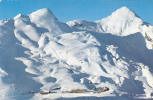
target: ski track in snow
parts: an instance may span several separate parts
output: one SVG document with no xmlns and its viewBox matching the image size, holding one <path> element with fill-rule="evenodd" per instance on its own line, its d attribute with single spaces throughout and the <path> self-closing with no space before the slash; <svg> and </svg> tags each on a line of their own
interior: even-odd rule
<svg viewBox="0 0 153 100">
<path fill-rule="evenodd" d="M 153 99 L 153 58 L 152 59 L 153 51 L 153 27 L 147 23 L 142 21 L 135 13 L 126 7 L 122 7 L 113 13 L 108 17 L 99 21 L 91 22 L 84 20 L 76 20 L 65 23 L 60 22 L 49 9 L 45 8 L 37 11 L 27 16 L 20 14 L 13 18 L 8 20 L 4 20 L 0 21 L 0 93 L 0 100 L 72 100 L 98 100 L 102 99 L 111 100 Z M 70 91 L 74 89 L 87 89 L 88 93 L 62 93 L 65 91 Z M 102 88 L 107 86 L 110 90 L 100 94 L 91 89 L 94 88 L 103 89 Z M 38 93 L 41 91 L 49 91 L 54 88 L 60 88 L 60 90 L 53 90 L 49 95 L 42 95 Z M 35 94 L 30 94 L 29 91 L 35 91 Z M 92 84 L 88 84 L 91 80 Z"/>
</svg>

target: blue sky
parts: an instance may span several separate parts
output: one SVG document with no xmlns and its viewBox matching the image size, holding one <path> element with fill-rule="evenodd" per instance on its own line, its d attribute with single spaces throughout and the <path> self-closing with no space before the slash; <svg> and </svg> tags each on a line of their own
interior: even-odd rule
<svg viewBox="0 0 153 100">
<path fill-rule="evenodd" d="M 0 20 L 2 20 L 12 18 L 19 14 L 27 15 L 37 10 L 44 8 L 49 8 L 54 14 L 61 22 L 66 22 L 78 19 L 81 20 L 85 20 L 94 21 L 99 20 L 108 16 L 112 14 L 111 13 L 124 6 L 125 6 L 129 8 L 137 14 L 142 20 L 147 22 L 153 25 L 153 0 L 2 0 L 0 3 Z"/>
</svg>

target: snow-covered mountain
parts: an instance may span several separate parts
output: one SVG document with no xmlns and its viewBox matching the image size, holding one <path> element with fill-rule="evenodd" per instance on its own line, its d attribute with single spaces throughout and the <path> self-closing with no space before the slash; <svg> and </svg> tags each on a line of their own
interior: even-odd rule
<svg viewBox="0 0 153 100">
<path fill-rule="evenodd" d="M 45 8 L 37 11 L 29 15 L 24 15 L 20 14 L 11 19 L 0 21 L 0 100 L 40 100 L 44 99 L 49 100 L 63 100 L 61 99 L 70 100 L 70 99 L 77 100 L 83 100 L 87 99 L 92 100 L 104 99 L 113 100 L 118 99 L 122 100 L 141 99 L 153 99 L 153 52 L 153 26 L 141 20 L 141 18 L 128 8 L 122 7 L 113 13 L 109 17 L 93 22 L 82 20 L 76 20 L 65 23 L 59 21 L 50 10 Z M 74 89 L 87 89 L 87 93 L 66 93 Z M 109 91 L 101 93 L 100 94 L 91 89 L 94 88 L 100 89 L 104 87 L 108 87 Z M 42 91 L 49 91 L 54 88 L 59 88 L 59 90 L 52 90 L 50 94 L 42 96 L 39 92 Z M 35 94 L 28 93 L 35 90 Z M 92 85 L 87 83 L 92 82 Z"/>
</svg>

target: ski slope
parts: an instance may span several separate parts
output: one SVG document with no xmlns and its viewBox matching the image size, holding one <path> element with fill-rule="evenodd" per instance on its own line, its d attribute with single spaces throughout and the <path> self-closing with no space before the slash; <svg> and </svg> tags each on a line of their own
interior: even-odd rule
<svg viewBox="0 0 153 100">
<path fill-rule="evenodd" d="M 124 100 L 141 99 L 139 100 L 148 99 L 153 99 L 153 52 L 153 26 L 141 20 L 141 18 L 132 11 L 126 7 L 122 7 L 106 18 L 93 22 L 82 20 L 76 20 L 65 23 L 59 21 L 49 9 L 45 8 L 32 13 L 28 15 L 24 15 L 20 14 L 13 18 L 0 21 L 0 100 L 72 100 L 99 100 L 103 99 L 110 100 Z M 69 93 L 67 92 L 75 89 L 87 89 L 87 93 Z M 109 91 L 101 93 L 97 93 L 97 91 L 91 90 L 94 88 L 101 89 L 104 87 L 108 87 Z M 51 91 L 51 93 L 47 95 L 43 95 L 39 94 L 40 91 Z M 28 92 L 35 91 L 36 93 L 32 94 Z M 50 90 L 55 88 L 59 88 L 57 90 Z M 87 83 L 92 82 L 92 85 Z"/>
</svg>

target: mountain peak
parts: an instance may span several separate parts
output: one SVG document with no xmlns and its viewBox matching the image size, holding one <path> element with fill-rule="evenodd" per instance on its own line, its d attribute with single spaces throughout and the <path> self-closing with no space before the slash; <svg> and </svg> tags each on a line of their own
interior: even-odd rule
<svg viewBox="0 0 153 100">
<path fill-rule="evenodd" d="M 121 17 L 122 16 L 126 18 L 128 18 L 135 17 L 140 18 L 135 12 L 124 6 L 125 7 L 122 7 L 114 12 L 113 12 L 111 16 L 116 16 Z"/>
<path fill-rule="evenodd" d="M 18 19 L 18 18 L 22 17 L 22 14 L 18 14 L 18 15 L 14 17 L 14 19 Z"/>
<path fill-rule="evenodd" d="M 124 10 L 131 11 L 130 9 L 125 6 L 122 7 L 117 10 L 123 10 L 126 11 Z"/>
<path fill-rule="evenodd" d="M 69 26 L 67 24 L 60 22 L 48 8 L 43 8 L 45 9 L 41 9 L 34 12 L 29 15 L 30 21 L 35 24 L 36 24 L 37 28 L 38 27 L 44 28 L 53 33 L 58 33 L 56 34 L 64 32 L 69 32 L 69 30 L 71 30 Z"/>
<path fill-rule="evenodd" d="M 43 8 L 43 9 L 38 10 L 30 14 L 30 16 L 37 16 L 45 18 L 46 16 L 54 19 L 57 20 L 57 19 L 53 13 L 52 13 L 50 9 L 47 8 Z"/>
<path fill-rule="evenodd" d="M 99 21 L 97 21 L 102 28 L 105 32 L 110 33 L 116 34 L 121 36 L 125 36 L 130 34 L 138 32 L 138 30 L 132 27 L 139 27 L 143 22 L 139 16 L 134 12 L 133 11 L 126 7 L 123 7 L 119 9 L 114 12 L 108 17 Z"/>
<path fill-rule="evenodd" d="M 52 14 L 53 16 L 53 14 L 50 9 L 46 8 L 45 8 L 38 10 L 33 13 L 45 13 L 43 14 L 47 13 Z"/>
</svg>

